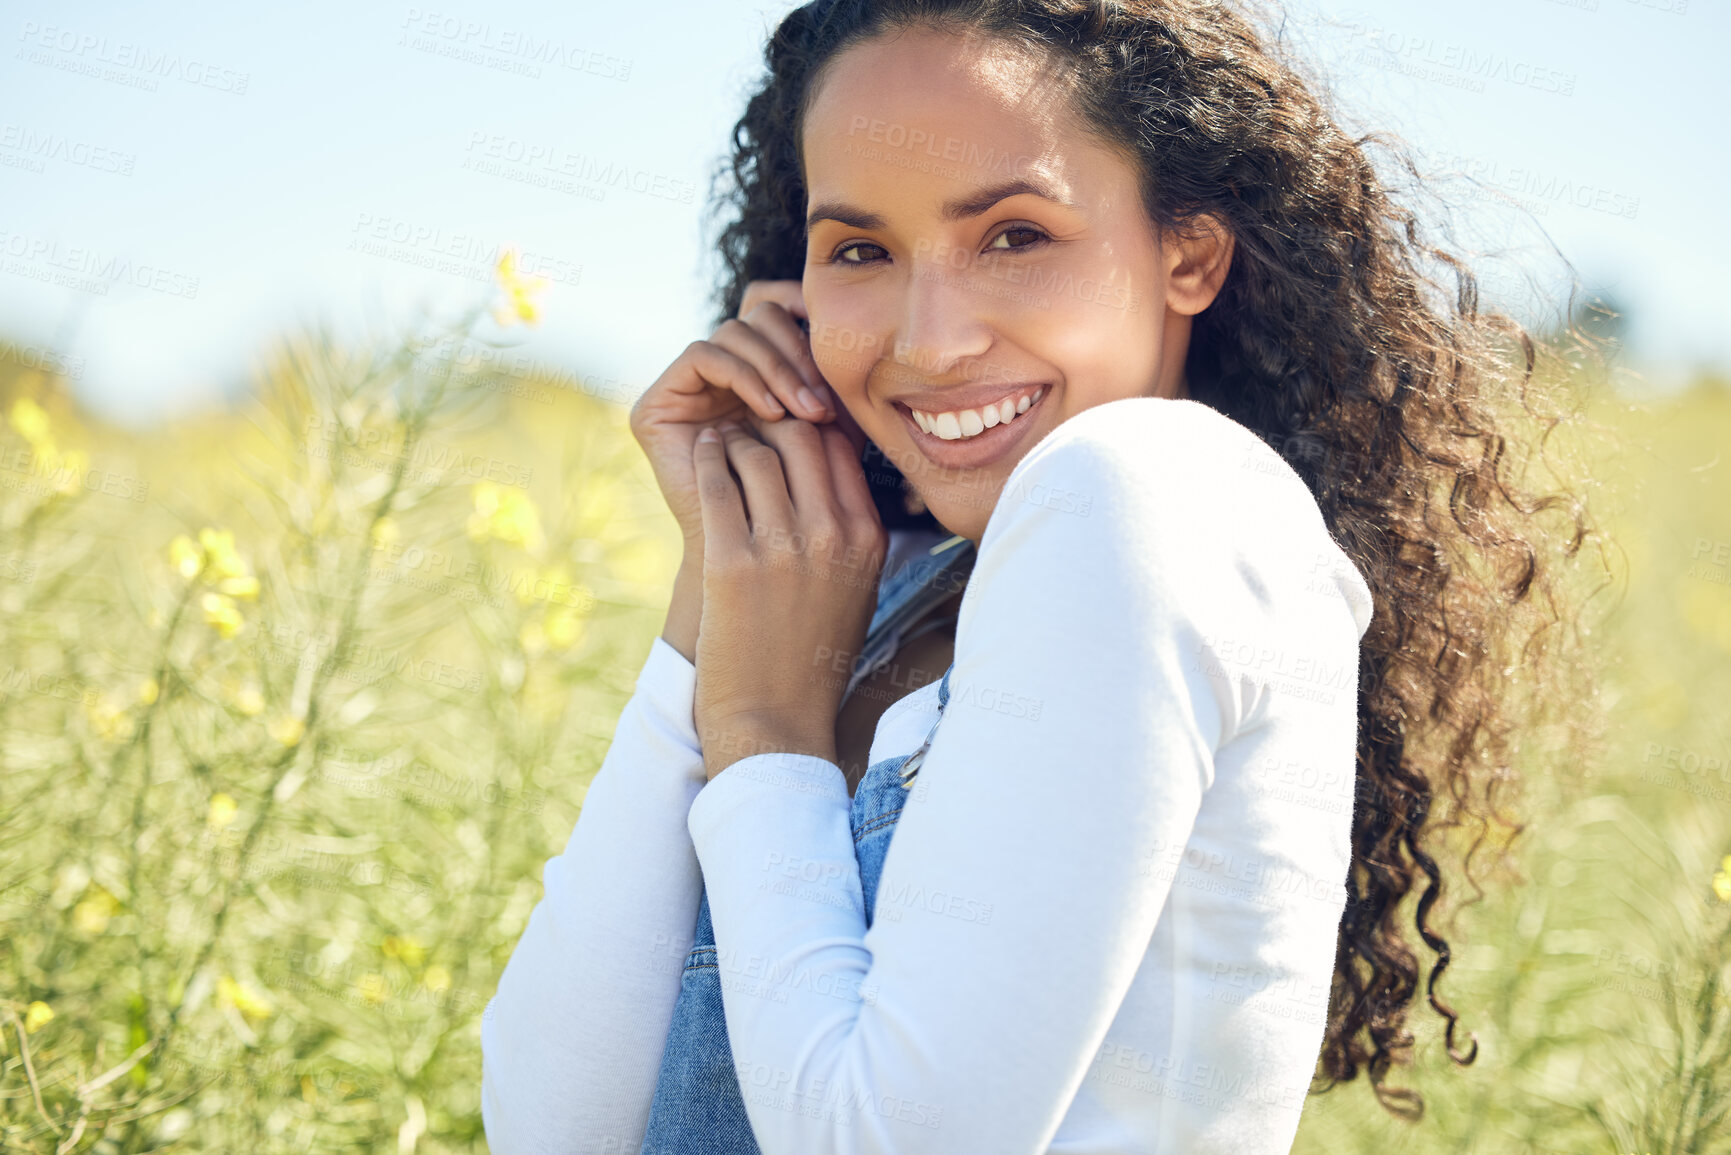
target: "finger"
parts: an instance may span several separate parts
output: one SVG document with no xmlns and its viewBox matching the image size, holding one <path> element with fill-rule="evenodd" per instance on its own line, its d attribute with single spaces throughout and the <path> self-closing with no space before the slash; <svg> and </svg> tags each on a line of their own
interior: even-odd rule
<svg viewBox="0 0 1731 1155">
<path fill-rule="evenodd" d="M 880 520 L 862 464 L 851 440 L 842 429 L 835 425 L 827 425 L 818 428 L 831 480 L 831 490 L 837 503 L 850 520 Z"/>
<path fill-rule="evenodd" d="M 742 545 L 749 540 L 749 530 L 742 498 L 729 469 L 724 442 L 710 427 L 699 433 L 693 444 L 693 466 L 700 503 L 706 554 L 712 549 L 724 550 Z"/>
<path fill-rule="evenodd" d="M 766 382 L 784 406 L 790 411 L 804 414 L 811 420 L 826 416 L 827 409 L 798 368 L 769 337 L 746 321 L 734 319 L 723 323 L 710 338 L 712 342 L 720 345 L 752 365 L 762 380 Z M 792 323 L 785 312 L 780 315 L 788 324 Z"/>
<path fill-rule="evenodd" d="M 794 315 L 803 318 L 808 317 L 803 297 L 803 285 L 801 280 L 754 280 L 747 284 L 738 313 L 740 317 L 746 316 L 760 303 L 767 301 L 775 303 Z"/>
<path fill-rule="evenodd" d="M 868 438 L 845 405 L 840 404 L 838 399 L 835 407 L 836 411 L 835 424 L 848 438 L 854 447 L 854 455 L 857 460 L 863 456 Z"/>
<path fill-rule="evenodd" d="M 797 516 L 820 511 L 833 511 L 836 507 L 831 470 L 820 431 L 829 427 L 804 421 L 781 421 L 773 423 L 757 423 L 754 431 L 757 436 L 776 450 L 786 477 L 793 508 Z"/>
<path fill-rule="evenodd" d="M 815 360 L 808 335 L 795 316 L 776 303 L 766 301 L 740 316 L 742 320 L 766 337 L 799 374 L 827 415 L 833 416 L 836 406 L 833 394 Z M 819 411 L 807 409 L 808 413 L 815 419 Z"/>
<path fill-rule="evenodd" d="M 769 529 L 788 529 L 792 523 L 792 504 L 780 456 L 775 449 L 735 422 L 724 422 L 717 428 L 724 440 L 727 460 L 740 479 L 744 495 L 746 519 L 753 532 Z"/>
<path fill-rule="evenodd" d="M 779 419 L 787 410 L 750 362 L 733 351 L 713 341 L 694 342 L 685 353 L 703 384 L 729 390 L 741 398 L 753 412 L 771 421 Z"/>
</svg>

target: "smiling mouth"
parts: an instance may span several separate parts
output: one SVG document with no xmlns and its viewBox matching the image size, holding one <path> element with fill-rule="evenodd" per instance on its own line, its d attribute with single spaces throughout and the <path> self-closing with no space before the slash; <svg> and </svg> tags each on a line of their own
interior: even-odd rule
<svg viewBox="0 0 1731 1155">
<path fill-rule="evenodd" d="M 945 411 L 935 413 L 904 406 L 922 432 L 946 441 L 963 441 L 972 439 L 999 425 L 1009 425 L 1026 413 L 1045 393 L 1047 386 L 1041 385 L 1030 390 L 1024 389 L 1008 395 L 997 402 L 976 408 Z"/>
<path fill-rule="evenodd" d="M 1050 382 L 1038 385 L 1016 387 L 990 404 L 967 409 L 936 411 L 914 409 L 903 401 L 892 402 L 907 427 L 914 445 L 930 463 L 945 469 L 983 469 L 1003 460 L 1028 438 L 1037 423 L 1033 419 L 1043 412 L 1044 401 L 1052 386 Z"/>
</svg>

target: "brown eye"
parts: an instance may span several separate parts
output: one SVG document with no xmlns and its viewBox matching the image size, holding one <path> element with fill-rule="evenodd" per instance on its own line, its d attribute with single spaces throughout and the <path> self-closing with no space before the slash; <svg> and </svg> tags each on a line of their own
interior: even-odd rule
<svg viewBox="0 0 1731 1155">
<path fill-rule="evenodd" d="M 861 248 L 883 251 L 881 247 L 867 242 L 857 241 L 848 243 L 836 250 L 831 259 L 832 263 L 847 263 L 860 264 L 869 263 L 869 259 L 854 259 L 848 258 L 843 255 Z"/>
<path fill-rule="evenodd" d="M 1001 251 L 1026 248 L 1047 239 L 1044 233 L 1039 229 L 1029 226 L 1010 226 L 998 234 L 987 248 Z M 1021 234 L 1029 238 L 1026 243 L 1014 245 L 1005 244 L 1000 246 L 999 242 L 1004 240 L 1013 234 Z"/>
</svg>

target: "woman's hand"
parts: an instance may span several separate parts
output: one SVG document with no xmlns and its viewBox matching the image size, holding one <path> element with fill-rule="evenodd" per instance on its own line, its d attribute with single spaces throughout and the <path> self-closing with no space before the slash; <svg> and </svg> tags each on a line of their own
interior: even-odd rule
<svg viewBox="0 0 1731 1155">
<path fill-rule="evenodd" d="M 836 761 L 835 722 L 847 680 L 845 673 L 862 646 L 876 602 L 876 590 L 889 539 L 876 511 L 853 439 L 834 424 L 752 421 L 750 430 L 732 421 L 694 438 L 693 461 L 703 525 L 702 624 L 697 643 L 694 719 L 710 779 L 738 760 L 759 753 L 801 753 Z"/>
<path fill-rule="evenodd" d="M 761 281 L 748 284 L 738 317 L 719 326 L 706 341 L 692 342 L 638 400 L 629 415 L 632 433 L 649 458 L 653 472 L 686 542 L 663 637 L 693 662 L 700 612 L 702 522 L 692 465 L 692 448 L 698 429 L 722 419 L 754 413 L 771 422 L 790 412 L 815 422 L 836 419 L 838 407 L 812 357 L 808 338 L 795 319 L 806 317 L 800 281 Z"/>
<path fill-rule="evenodd" d="M 739 316 L 718 326 L 707 340 L 693 341 L 634 404 L 630 417 L 631 431 L 648 456 L 664 495 L 688 543 L 702 541 L 702 521 L 692 467 L 692 448 L 698 429 L 727 418 L 743 420 L 749 412 L 773 423 L 789 412 L 813 422 L 834 420 L 836 404 L 812 357 L 808 338 L 795 319 L 806 316 L 799 281 L 758 281 L 747 286 Z"/>
</svg>

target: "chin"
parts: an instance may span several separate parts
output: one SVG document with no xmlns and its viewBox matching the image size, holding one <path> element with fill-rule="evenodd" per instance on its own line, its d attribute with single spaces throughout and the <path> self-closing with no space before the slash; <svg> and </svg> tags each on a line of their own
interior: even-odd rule
<svg viewBox="0 0 1731 1155">
<path fill-rule="evenodd" d="M 947 495 L 926 495 L 928 510 L 940 527 L 950 534 L 957 534 L 979 542 L 1002 487 L 993 487 L 991 492 L 959 492 Z"/>
</svg>

